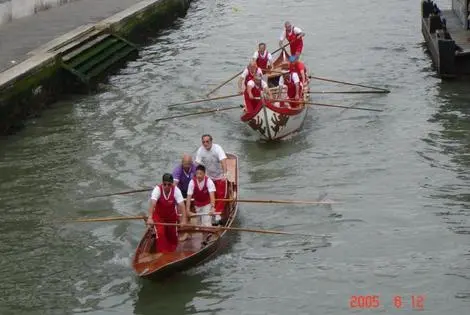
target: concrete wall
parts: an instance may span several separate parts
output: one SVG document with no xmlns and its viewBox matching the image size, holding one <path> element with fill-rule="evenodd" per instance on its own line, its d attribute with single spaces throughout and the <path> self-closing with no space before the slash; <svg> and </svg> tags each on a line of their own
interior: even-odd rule
<svg viewBox="0 0 470 315">
<path fill-rule="evenodd" d="M 15 19 L 31 15 L 36 13 L 40 11 L 50 9 L 48 8 L 59 6 L 68 2 L 75 1 L 79 0 L 0 0 L 0 25 L 6 23 L 7 23 L 13 19 Z"/>
</svg>

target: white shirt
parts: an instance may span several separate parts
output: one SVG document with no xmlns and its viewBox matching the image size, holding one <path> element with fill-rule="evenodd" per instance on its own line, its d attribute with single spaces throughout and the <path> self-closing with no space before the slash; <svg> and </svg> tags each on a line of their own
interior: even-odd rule
<svg viewBox="0 0 470 315">
<path fill-rule="evenodd" d="M 299 77 L 297 73 L 293 72 L 292 74 L 291 72 L 291 77 L 292 79 L 295 84 L 300 83 L 300 81 Z M 282 75 L 279 80 L 279 86 L 283 86 L 284 84 L 284 78 Z"/>
<path fill-rule="evenodd" d="M 298 35 L 304 31 L 298 27 L 293 27 L 293 30 L 294 34 Z M 280 40 L 283 41 L 286 37 L 286 31 L 285 26 L 282 33 L 281 32 Z M 292 30 L 291 31 L 292 33 Z"/>
<path fill-rule="evenodd" d="M 184 199 L 182 195 L 181 190 L 177 187 L 175 185 L 174 190 L 174 196 L 177 204 L 184 202 Z M 151 196 L 151 200 L 158 201 L 158 200 L 160 197 L 160 188 L 161 187 L 157 186 L 153 189 Z M 164 192 L 163 195 L 163 196 L 167 201 L 169 198 L 169 194 L 167 197 Z"/>
<path fill-rule="evenodd" d="M 215 192 L 216 190 L 214 182 L 209 178 L 207 180 L 207 186 L 209 193 L 211 192 Z M 194 191 L 194 179 L 192 179 L 189 183 L 187 193 L 189 195 L 193 195 Z M 202 190 L 204 185 L 204 180 L 201 180 L 203 181 L 197 183 L 200 190 Z"/>
<path fill-rule="evenodd" d="M 199 148 L 196 154 L 195 162 L 204 165 L 206 168 L 206 173 L 208 177 L 215 180 L 223 178 L 223 171 L 222 167 L 220 163 L 223 160 L 227 158 L 226 154 L 220 145 L 213 143 L 210 150 L 207 150 L 202 146 Z"/>
<path fill-rule="evenodd" d="M 261 86 L 263 90 L 267 88 L 268 88 L 268 84 L 265 81 L 261 80 Z M 255 85 L 255 84 L 254 80 L 251 80 L 247 82 L 247 88 L 248 86 L 250 87 L 254 87 Z"/>
<path fill-rule="evenodd" d="M 271 54 L 272 53 L 267 52 L 267 50 L 265 50 L 264 56 L 262 55 L 263 58 L 266 58 L 266 55 L 267 53 L 268 63 L 272 63 L 273 62 L 273 58 Z M 253 54 L 253 59 L 255 59 L 256 60 L 259 56 L 259 51 L 255 51 L 254 56 Z"/>
<path fill-rule="evenodd" d="M 249 72 L 247 67 L 246 69 L 245 67 L 245 69 L 242 73 L 240 77 L 244 79 L 245 79 Z M 263 74 L 263 73 L 261 69 L 259 68 L 257 68 L 257 70 L 256 74 L 260 75 L 261 77 Z"/>
</svg>

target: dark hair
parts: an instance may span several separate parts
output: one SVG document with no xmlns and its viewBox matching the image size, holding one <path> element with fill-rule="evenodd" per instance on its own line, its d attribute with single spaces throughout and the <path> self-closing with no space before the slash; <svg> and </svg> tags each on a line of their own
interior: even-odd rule
<svg viewBox="0 0 470 315">
<path fill-rule="evenodd" d="M 258 44 L 258 46 L 262 46 L 260 45 L 266 46 L 266 43 L 262 42 Z"/>
<path fill-rule="evenodd" d="M 168 173 L 165 173 L 162 178 L 162 182 L 168 182 L 173 183 L 174 180 L 172 174 Z"/>
<path fill-rule="evenodd" d="M 203 134 L 201 138 L 202 141 L 204 138 L 205 137 L 209 137 L 210 141 L 214 140 L 213 139 L 211 135 L 209 134 Z"/>
<path fill-rule="evenodd" d="M 200 170 L 201 171 L 206 172 L 206 169 L 204 165 L 199 165 L 196 167 L 196 171 Z"/>
</svg>

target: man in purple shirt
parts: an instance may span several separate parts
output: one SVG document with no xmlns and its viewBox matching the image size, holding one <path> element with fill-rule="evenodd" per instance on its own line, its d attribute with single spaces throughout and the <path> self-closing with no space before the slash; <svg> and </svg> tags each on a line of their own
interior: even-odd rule
<svg viewBox="0 0 470 315">
<path fill-rule="evenodd" d="M 181 191 L 184 198 L 188 197 L 187 196 L 187 191 L 189 183 L 195 175 L 196 171 L 196 164 L 192 162 L 192 158 L 190 155 L 184 154 L 182 159 L 182 163 L 175 167 L 172 174 L 174 179 L 174 185 L 178 187 Z"/>
</svg>

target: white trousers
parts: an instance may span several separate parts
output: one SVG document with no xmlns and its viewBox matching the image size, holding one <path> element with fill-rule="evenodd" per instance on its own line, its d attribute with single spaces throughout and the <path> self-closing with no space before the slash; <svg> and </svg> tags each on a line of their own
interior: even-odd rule
<svg viewBox="0 0 470 315">
<path fill-rule="evenodd" d="M 212 226 L 212 217 L 208 215 L 203 215 L 199 217 L 199 221 L 202 226 Z M 209 214 L 210 211 L 212 207 L 211 208 L 211 204 L 208 204 L 208 205 L 201 207 L 195 207 L 196 213 L 199 214 Z"/>
</svg>

